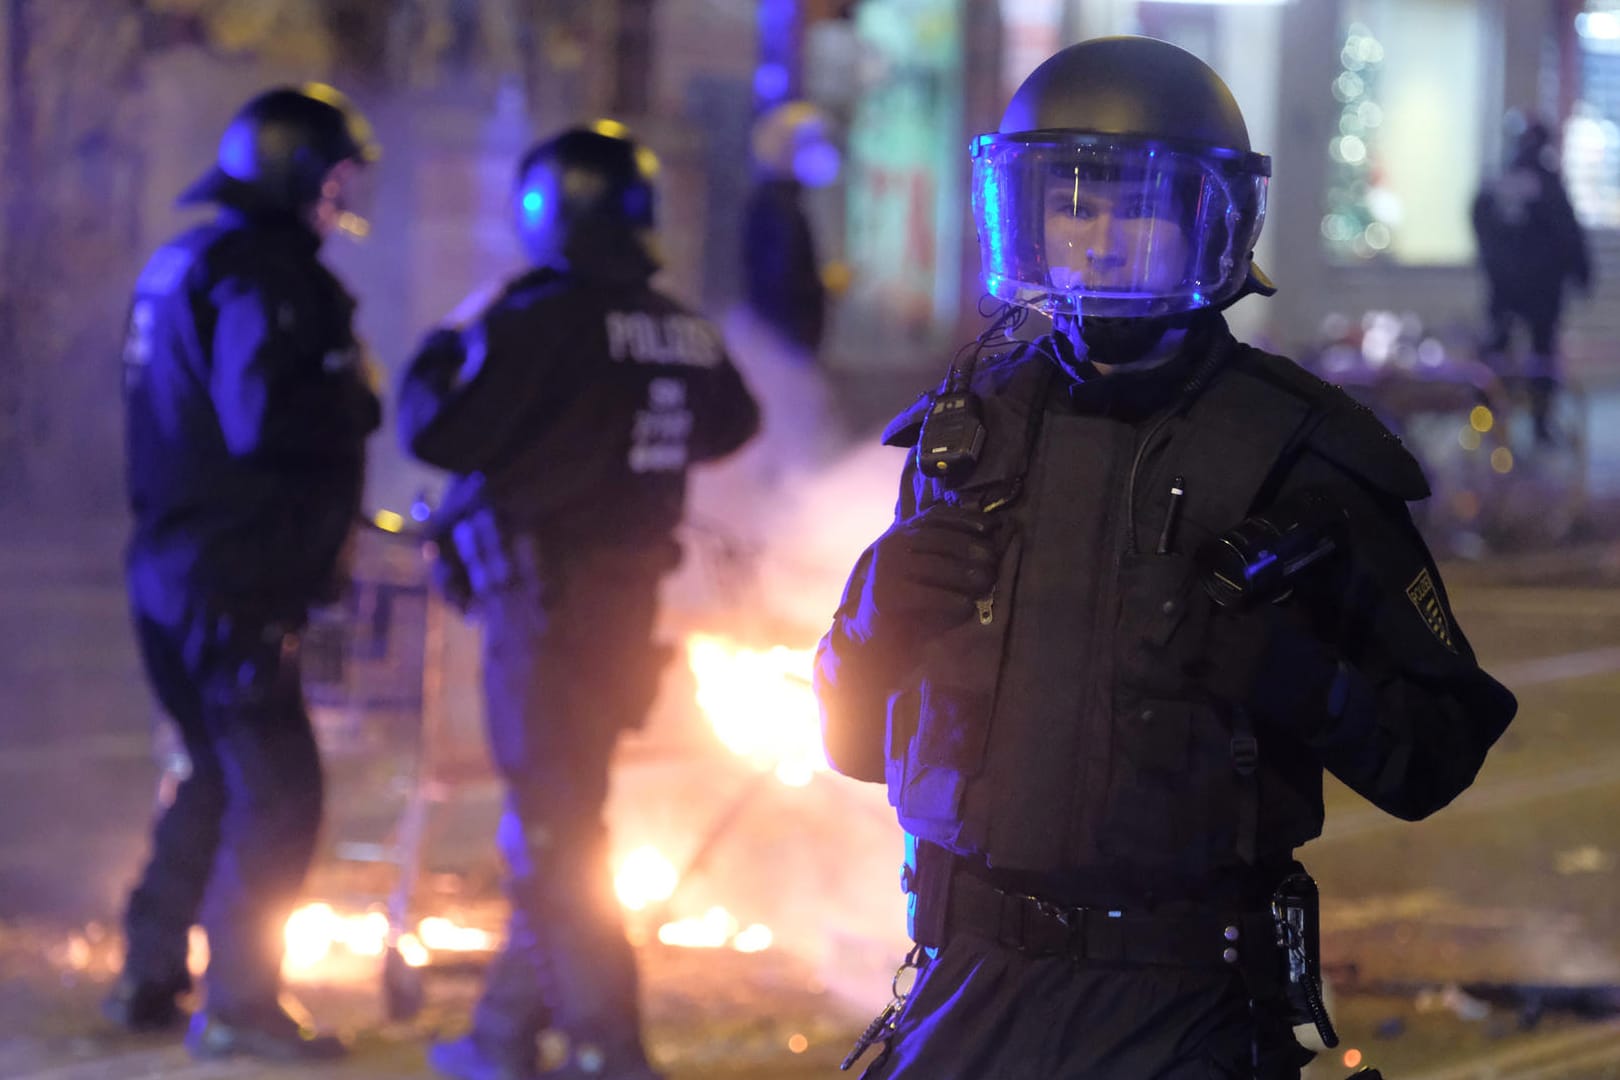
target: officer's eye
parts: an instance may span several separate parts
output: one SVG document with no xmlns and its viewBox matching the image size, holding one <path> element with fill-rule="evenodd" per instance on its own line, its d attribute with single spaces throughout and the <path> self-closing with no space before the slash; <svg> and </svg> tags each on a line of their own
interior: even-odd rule
<svg viewBox="0 0 1620 1080">
<path fill-rule="evenodd" d="M 1054 193 L 1048 202 L 1048 213 L 1054 216 L 1061 216 L 1079 220 L 1091 220 L 1097 216 L 1096 207 L 1084 200 L 1077 200 L 1067 193 Z"/>
</svg>

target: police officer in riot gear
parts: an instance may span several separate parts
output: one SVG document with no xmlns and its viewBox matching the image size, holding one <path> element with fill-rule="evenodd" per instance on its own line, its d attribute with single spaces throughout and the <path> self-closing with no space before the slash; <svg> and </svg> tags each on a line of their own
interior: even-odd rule
<svg viewBox="0 0 1620 1080">
<path fill-rule="evenodd" d="M 1309 1054 L 1292 1038 L 1291 1024 L 1315 1021 L 1332 1044 L 1314 965 L 1314 887 L 1293 852 L 1322 829 L 1321 771 L 1326 768 L 1385 811 L 1410 820 L 1435 812 L 1466 788 L 1517 707 L 1511 694 L 1479 669 L 1404 503 L 1428 494 L 1419 465 L 1368 413 L 1290 362 L 1234 341 L 1219 311 L 1244 293 L 1271 291 L 1250 257 L 1262 223 L 1269 160 L 1252 151 L 1239 109 L 1217 74 L 1190 54 L 1155 39 L 1124 37 L 1084 41 L 1049 58 L 1018 89 L 997 132 L 973 141 L 974 199 L 987 290 L 1010 306 L 998 329 L 1027 309 L 1051 316 L 1056 333 L 954 366 L 945 383 L 889 426 L 886 441 L 915 449 L 906 468 L 894 525 L 860 557 L 817 661 L 828 758 L 844 774 L 885 784 L 906 834 L 916 986 L 861 1039 L 883 1045 L 866 1076 L 907 1080 L 1006 1077 L 1118 1080 L 1193 1076 L 1294 1077 Z M 1251 553 L 1284 536 L 1299 570 L 1259 597 L 1200 578 L 1231 560 L 1199 555 L 1224 537 L 1227 553 Z"/>
<path fill-rule="evenodd" d="M 619 733 L 643 723 L 667 654 L 652 641 L 658 585 L 681 558 L 674 532 L 682 517 L 689 467 L 734 452 L 756 432 L 759 411 L 711 325 L 648 284 L 658 265 L 653 246 L 656 158 L 614 122 L 566 131 L 533 147 L 518 167 L 513 201 L 520 241 L 533 264 L 465 324 L 431 332 L 410 367 L 401 392 L 400 428 L 409 453 L 455 474 L 434 521 L 448 586 L 482 623 L 486 714 L 492 755 L 509 791 L 497 841 L 510 873 L 511 924 L 507 946 L 492 966 L 468 1036 L 432 1048 L 429 1062 L 454 1077 L 527 1077 L 537 1068 L 537 1035 L 553 1023 L 570 1036 L 570 1061 L 554 1077 L 655 1079 L 641 1046 L 635 965 L 612 896 L 603 817 L 611 755 Z"/>
<path fill-rule="evenodd" d="M 283 930 L 313 853 L 322 810 L 322 776 L 299 675 L 299 635 L 311 606 L 335 599 L 345 583 L 345 558 L 363 492 L 365 439 L 381 419 L 365 357 L 351 327 L 355 302 L 316 256 L 326 234 L 355 224 L 352 192 L 378 148 L 361 113 L 332 87 L 309 85 L 270 90 L 244 105 L 220 141 L 217 165 L 183 194 L 180 201 L 217 203 L 217 217 L 160 247 L 137 279 L 124 356 L 128 490 L 135 521 L 126 567 L 138 642 L 153 688 L 184 742 L 190 770 L 155 826 L 151 859 L 128 900 L 125 968 L 103 1010 L 116 1022 L 134 1029 L 168 1028 L 183 1018 L 175 999 L 190 987 L 186 959 L 189 927 L 200 920 L 210 945 L 206 1011 L 193 1018 L 186 1044 L 199 1057 L 248 1054 L 290 1061 L 334 1057 L 343 1051 L 337 1040 L 301 1029 L 277 1004 Z"/>
</svg>

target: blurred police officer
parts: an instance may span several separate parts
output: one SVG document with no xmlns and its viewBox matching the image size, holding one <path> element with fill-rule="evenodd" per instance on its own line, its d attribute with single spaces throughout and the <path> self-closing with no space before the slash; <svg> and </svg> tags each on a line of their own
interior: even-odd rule
<svg viewBox="0 0 1620 1080">
<path fill-rule="evenodd" d="M 1321 830 L 1324 767 L 1384 810 L 1409 820 L 1430 814 L 1465 789 L 1516 709 L 1513 697 L 1478 668 L 1404 504 L 1428 491 L 1417 463 L 1367 412 L 1290 362 L 1234 341 L 1219 311 L 1246 292 L 1270 292 L 1250 257 L 1262 220 L 1269 160 L 1252 151 L 1238 106 L 1213 70 L 1166 42 L 1125 37 L 1082 42 L 1051 57 L 1019 87 L 997 131 L 973 141 L 974 197 L 987 289 L 1000 300 L 1052 316 L 1057 332 L 978 363 L 970 358 L 887 430 L 887 442 L 912 447 L 894 525 L 861 556 L 819 655 L 816 676 L 830 761 L 848 776 L 886 783 L 908 838 L 916 988 L 871 1033 L 886 1045 L 867 1075 L 908 1080 L 974 1078 L 1294 1077 L 1306 1058 L 1289 1025 L 1312 1020 L 1330 1037 L 1314 967 L 1314 887 L 1292 853 Z"/>
<path fill-rule="evenodd" d="M 810 217 L 805 206 L 805 188 L 827 186 L 837 178 L 841 157 L 831 138 L 829 118 L 809 102 L 791 101 L 776 106 L 755 121 L 751 142 L 756 178 L 744 209 L 742 256 L 746 304 L 798 362 L 815 362 L 822 344 L 826 325 L 827 292 Z"/>
<path fill-rule="evenodd" d="M 1472 221 L 1488 289 L 1487 310 L 1489 333 L 1484 345 L 1486 361 L 1503 374 L 1519 375 L 1525 380 L 1536 442 L 1544 445 L 1555 440 L 1550 421 L 1551 406 L 1560 380 L 1558 330 L 1568 285 L 1589 294 L 1594 279 L 1586 240 L 1560 176 L 1550 130 L 1545 123 L 1515 111 L 1509 114 L 1507 128 L 1513 146 L 1507 170 L 1480 187 L 1472 207 Z M 1529 336 L 1529 351 L 1521 365 L 1508 365 L 1508 353 L 1516 326 L 1522 322 Z"/>
<path fill-rule="evenodd" d="M 128 579 L 139 644 L 152 685 L 183 739 L 191 769 L 155 827 L 151 860 L 128 901 L 125 969 L 104 1011 L 129 1028 L 165 1027 L 181 1019 L 175 998 L 187 988 L 187 930 L 200 915 L 210 946 L 206 1011 L 193 1019 L 187 1046 L 200 1057 L 244 1053 L 288 1060 L 334 1056 L 342 1050 L 336 1040 L 304 1031 L 277 1006 L 283 928 L 311 859 L 322 811 L 322 777 L 299 674 L 299 634 L 311 606 L 334 599 L 344 584 L 344 556 L 361 501 L 365 437 L 379 424 L 379 408 L 352 325 L 355 302 L 317 257 L 323 239 L 339 227 L 360 227 L 351 204 L 363 168 L 379 154 L 365 118 L 335 89 L 311 85 L 270 90 L 247 103 L 223 133 L 216 166 L 181 196 L 181 203 L 217 203 L 218 216 L 158 249 L 137 280 L 124 356 L 128 491 L 136 523 L 128 554 Z"/>
<path fill-rule="evenodd" d="M 532 265 L 465 325 L 430 333 L 407 373 L 401 395 L 400 434 L 412 455 L 456 474 L 435 518 L 453 592 L 460 589 L 483 626 L 485 703 L 492 755 L 509 793 L 497 841 L 510 871 L 511 926 L 507 947 L 492 967 L 468 1037 L 432 1048 L 430 1062 L 455 1077 L 523 1077 L 536 1069 L 536 1037 L 555 1020 L 570 1036 L 571 1056 L 558 1077 L 655 1078 L 641 1047 L 635 967 L 611 889 L 603 816 L 611 755 L 619 733 L 643 723 L 667 655 L 653 640 L 658 584 L 681 558 L 674 532 L 682 517 L 689 466 L 731 453 L 756 432 L 758 411 L 712 326 L 648 284 L 658 265 L 652 246 L 656 158 L 611 121 L 566 131 L 535 146 L 518 166 L 513 199 L 519 235 Z"/>
</svg>

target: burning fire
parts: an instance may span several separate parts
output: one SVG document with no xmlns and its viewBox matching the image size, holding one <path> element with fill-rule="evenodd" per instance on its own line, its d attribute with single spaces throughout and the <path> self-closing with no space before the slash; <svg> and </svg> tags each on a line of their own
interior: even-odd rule
<svg viewBox="0 0 1620 1080">
<path fill-rule="evenodd" d="M 827 767 L 821 742 L 819 708 L 811 688 L 813 650 L 776 646 L 766 650 L 749 649 L 717 636 L 693 635 L 687 641 L 688 664 L 697 682 L 696 701 L 724 746 L 758 766 L 772 769 L 782 784 L 804 786 Z M 345 915 L 326 902 L 310 902 L 294 912 L 285 925 L 285 971 L 308 971 L 340 949 L 355 957 L 379 957 L 386 951 L 391 933 L 387 917 L 380 909 Z M 668 946 L 763 951 L 773 944 L 772 930 L 759 923 L 745 925 L 718 905 L 703 914 L 662 924 L 656 935 Z M 679 872 L 664 855 L 650 845 L 635 849 L 622 859 L 613 883 L 620 903 L 629 911 L 640 911 L 671 898 L 680 882 Z M 497 935 L 439 916 L 421 919 L 414 930 L 399 934 L 395 945 L 405 963 L 416 968 L 429 964 L 433 952 L 488 952 L 498 945 Z"/>
<path fill-rule="evenodd" d="M 776 646 L 764 651 L 742 647 L 717 636 L 694 634 L 687 641 L 688 664 L 697 682 L 697 701 L 721 742 L 735 753 L 763 767 L 773 768 L 778 779 L 789 786 L 806 786 L 817 772 L 827 769 L 821 738 L 819 707 L 810 686 L 814 650 Z"/>
<path fill-rule="evenodd" d="M 658 940 L 667 945 L 692 948 L 722 948 L 728 946 L 740 952 L 759 952 L 770 947 L 774 939 L 772 931 L 762 924 L 751 924 L 745 927 L 723 907 L 715 906 L 702 915 L 680 919 L 662 924 L 657 931 Z M 671 898 L 679 882 L 679 874 L 671 862 L 654 847 L 648 845 L 634 850 L 624 857 L 615 876 L 615 889 L 621 903 L 629 910 L 637 911 Z"/>
<path fill-rule="evenodd" d="M 284 930 L 284 971 L 299 972 L 313 968 L 340 947 L 353 956 L 380 957 L 386 949 L 390 930 L 387 917 L 382 911 L 374 909 L 358 914 L 341 914 L 327 902 L 313 902 L 300 907 L 289 917 Z M 421 967 L 430 962 L 432 952 L 489 952 L 497 946 L 496 936 L 484 930 L 462 926 L 445 917 L 431 916 L 420 920 L 415 931 L 401 934 L 395 945 L 408 966 Z"/>
<path fill-rule="evenodd" d="M 768 927 L 756 923 L 743 928 L 737 919 L 722 907 L 716 905 L 700 916 L 687 918 L 664 924 L 658 931 L 658 939 L 666 945 L 694 948 L 722 948 L 728 945 L 740 952 L 755 952 L 770 948 L 774 936 Z"/>
<path fill-rule="evenodd" d="M 662 902 L 672 896 L 678 883 L 678 873 L 673 864 L 651 845 L 646 845 L 630 852 L 623 860 L 615 876 L 615 891 L 622 905 L 628 910 L 639 911 L 654 903 Z"/>
</svg>

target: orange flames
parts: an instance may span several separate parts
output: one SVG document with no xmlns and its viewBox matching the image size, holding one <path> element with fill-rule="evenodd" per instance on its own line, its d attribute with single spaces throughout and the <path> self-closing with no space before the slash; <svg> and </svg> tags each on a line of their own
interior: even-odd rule
<svg viewBox="0 0 1620 1080">
<path fill-rule="evenodd" d="M 386 950 L 390 928 L 385 912 L 374 908 L 361 913 L 342 914 L 327 902 L 312 902 L 297 909 L 289 918 L 284 929 L 285 952 L 282 970 L 291 974 L 309 971 L 340 950 L 352 956 L 377 958 Z M 420 919 L 414 932 L 400 933 L 395 946 L 408 966 L 419 967 L 429 964 L 433 952 L 489 952 L 498 945 L 497 936 L 485 930 L 463 926 L 440 915 Z"/>
<path fill-rule="evenodd" d="M 693 634 L 687 641 L 688 664 L 697 682 L 697 704 L 726 748 L 762 768 L 772 768 L 780 781 L 791 786 L 806 786 L 816 773 L 827 768 L 821 741 L 819 708 L 811 687 L 813 650 L 774 646 L 767 650 L 750 649 L 713 635 Z"/>
<path fill-rule="evenodd" d="M 821 743 L 819 709 L 811 688 L 812 650 L 776 646 L 763 650 L 747 648 L 719 636 L 694 634 L 687 641 L 687 660 L 697 684 L 696 702 L 723 745 L 758 768 L 770 769 L 783 784 L 803 787 L 827 767 Z M 341 913 L 328 902 L 311 902 L 297 909 L 285 924 L 285 970 L 290 973 L 307 972 L 336 954 L 378 958 L 388 947 L 390 928 L 386 914 L 376 907 L 360 913 Z M 723 907 L 714 906 L 702 914 L 662 923 L 656 935 L 665 945 L 695 948 L 730 948 L 743 952 L 758 952 L 773 945 L 773 931 L 759 923 L 744 925 Z M 613 880 L 619 903 L 632 913 L 668 901 L 680 883 L 679 870 L 652 845 L 643 845 L 622 856 Z M 497 934 L 432 915 L 398 936 L 394 944 L 407 965 L 426 966 L 434 953 L 490 952 L 499 945 Z M 206 943 L 196 940 L 193 950 L 205 957 Z"/>
</svg>

